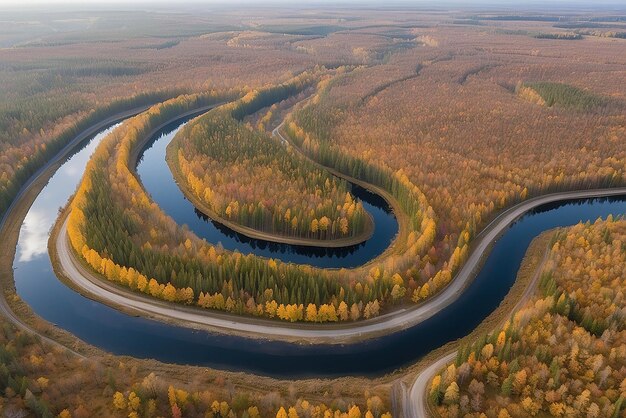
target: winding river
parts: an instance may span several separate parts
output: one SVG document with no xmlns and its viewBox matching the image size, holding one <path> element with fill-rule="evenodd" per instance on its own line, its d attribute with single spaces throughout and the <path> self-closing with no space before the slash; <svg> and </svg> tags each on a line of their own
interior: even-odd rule
<svg viewBox="0 0 626 418">
<path fill-rule="evenodd" d="M 214 334 L 166 324 L 125 314 L 84 297 L 62 284 L 55 276 L 47 250 L 48 232 L 55 222 L 58 212 L 76 188 L 88 158 L 109 129 L 98 134 L 62 165 L 34 202 L 22 224 L 14 266 L 16 287 L 19 295 L 39 316 L 95 346 L 113 353 L 177 363 L 191 364 L 284 377 L 355 375 L 378 375 L 407 365 L 437 347 L 467 334 L 499 304 L 513 283 L 526 249 L 533 238 L 547 229 L 626 212 L 626 197 L 603 199 L 586 199 L 542 206 L 526 214 L 512 225 L 494 245 L 477 277 L 456 301 L 419 325 L 387 336 L 349 345 L 301 345 Z M 166 191 L 160 198 L 156 192 L 166 188 L 162 179 L 170 175 L 163 157 L 165 146 L 176 125 L 166 128 L 161 138 L 145 154 L 139 168 L 140 177 L 149 191 L 166 212 L 182 223 L 198 222 L 191 227 L 196 231 L 208 231 L 207 239 L 220 241 L 227 248 L 268 255 L 290 261 L 306 259 L 308 263 L 325 266 L 347 265 L 367 244 L 359 246 L 350 253 L 314 254 L 298 249 L 279 248 L 248 240 L 224 230 L 205 220 L 190 208 L 178 211 L 185 200 Z M 384 206 L 359 195 L 371 205 L 366 208 L 372 212 L 377 207 L 386 213 Z M 175 208 L 163 204 L 172 201 Z M 381 250 L 371 249 L 370 256 Z M 381 229 L 377 219 L 376 230 Z"/>
<path fill-rule="evenodd" d="M 254 239 L 238 233 L 209 218 L 196 209 L 194 205 L 184 197 L 165 161 L 166 148 L 183 124 L 179 121 L 162 128 L 145 147 L 137 166 L 137 171 L 145 188 L 155 202 L 180 225 L 186 224 L 195 234 L 211 243 L 220 243 L 225 249 L 275 258 L 287 262 L 311 265 L 324 268 L 352 268 L 363 264 L 381 254 L 392 242 L 398 231 L 398 224 L 387 202 L 382 198 L 355 184 L 351 184 L 351 192 L 362 202 L 364 209 L 372 215 L 375 227 L 373 236 L 362 244 L 339 248 L 327 248 L 289 245 Z"/>
</svg>

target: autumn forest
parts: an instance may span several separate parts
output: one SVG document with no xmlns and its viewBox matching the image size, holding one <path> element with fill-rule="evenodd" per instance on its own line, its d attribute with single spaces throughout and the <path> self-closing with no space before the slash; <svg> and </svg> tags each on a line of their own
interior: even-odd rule
<svg viewBox="0 0 626 418">
<path fill-rule="evenodd" d="M 592 7 L 548 5 L 483 6 L 420 4 L 283 5 L 175 4 L 55 6 L 0 5 L 0 282 L 4 290 L 0 303 L 0 412 L 6 416 L 75 417 L 314 417 L 318 418 L 461 417 L 626 417 L 626 71 L 626 8 L 607 0 Z"/>
</svg>

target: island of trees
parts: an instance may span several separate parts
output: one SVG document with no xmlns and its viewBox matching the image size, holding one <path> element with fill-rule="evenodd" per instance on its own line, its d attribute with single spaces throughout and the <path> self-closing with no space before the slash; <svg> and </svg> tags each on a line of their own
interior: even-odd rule
<svg viewBox="0 0 626 418">
<path fill-rule="evenodd" d="M 550 82 L 532 82 L 520 83 L 516 86 L 516 90 L 520 96 L 530 101 L 543 106 L 552 107 L 554 106 L 581 111 L 599 111 L 611 104 L 610 100 L 566 84 Z"/>
<path fill-rule="evenodd" d="M 182 129 L 168 147 L 168 162 L 177 180 L 186 194 L 204 213 L 246 235 L 280 241 L 308 245 L 335 245 L 352 245 L 367 239 L 373 231 L 373 222 L 360 202 L 350 193 L 348 183 L 314 164 L 264 131 L 255 130 L 241 121 L 243 117 L 285 99 L 311 85 L 315 77 L 306 73 L 293 80 L 280 86 L 252 91 L 238 101 L 214 110 L 191 122 Z"/>
</svg>

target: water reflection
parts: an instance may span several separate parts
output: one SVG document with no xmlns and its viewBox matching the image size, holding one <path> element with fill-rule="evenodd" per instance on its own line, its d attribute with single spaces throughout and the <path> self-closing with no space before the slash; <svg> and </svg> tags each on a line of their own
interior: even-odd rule
<svg viewBox="0 0 626 418">
<path fill-rule="evenodd" d="M 118 125 L 116 125 L 99 134 L 83 148 L 81 152 L 71 156 L 53 176 L 34 202 L 26 216 L 20 231 L 17 249 L 17 259 L 21 262 L 27 262 L 47 253 L 49 233 L 58 215 L 57 210 L 66 204 L 68 196 L 67 190 L 72 191 L 77 187 L 89 157 L 93 152 L 98 142 Z"/>
<path fill-rule="evenodd" d="M 45 254 L 47 251 L 48 231 L 51 221 L 49 211 L 38 209 L 34 209 L 29 211 L 24 220 L 20 236 L 20 244 L 18 247 L 18 260 L 22 262 L 27 262 L 38 256 Z"/>
</svg>

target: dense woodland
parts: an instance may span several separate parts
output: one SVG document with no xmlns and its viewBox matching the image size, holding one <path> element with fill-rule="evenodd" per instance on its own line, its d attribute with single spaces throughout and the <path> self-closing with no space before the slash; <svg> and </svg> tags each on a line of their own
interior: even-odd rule
<svg viewBox="0 0 626 418">
<path fill-rule="evenodd" d="M 140 286 L 140 290 L 163 298 L 162 291 L 169 284 L 166 298 L 228 311 L 292 320 L 333 320 L 370 318 L 400 302 L 422 302 L 437 292 L 449 282 L 466 257 L 472 238 L 499 210 L 535 194 L 564 189 L 612 186 L 624 182 L 623 155 L 619 139 L 624 136 L 622 101 L 564 83 L 511 81 L 503 67 L 514 66 L 516 61 L 475 65 L 473 59 L 456 60 L 439 49 L 439 40 L 432 36 L 421 36 L 427 49 L 397 55 L 387 66 L 341 67 L 333 78 L 322 80 L 316 87 L 317 93 L 294 112 L 284 130 L 295 144 L 315 161 L 384 189 L 399 204 L 399 217 L 407 220 L 393 250 L 366 268 L 336 272 L 305 268 L 308 274 L 302 275 L 302 268 L 248 256 L 234 255 L 251 264 L 223 264 L 224 269 L 214 270 L 204 262 L 210 244 L 197 243 L 185 232 L 165 233 L 151 227 L 149 236 L 142 226 L 120 228 L 136 235 L 132 252 L 113 232 L 102 232 L 107 224 L 97 226 L 101 240 L 92 247 L 100 258 L 115 253 L 110 261 L 120 269 L 131 267 L 153 287 Z M 430 98 L 413 107 L 406 85 Z M 492 94 L 499 99 L 490 111 L 491 101 L 469 100 L 472 94 Z M 506 124 L 489 116 L 507 103 Z M 189 238 L 188 261 L 172 254 L 172 249 L 184 247 Z M 424 89 L 433 83 L 444 83 L 447 87 L 440 96 Z M 398 83 L 387 82 L 377 88 L 376 79 L 389 79 L 389 71 L 397 71 Z M 568 133 L 565 141 L 550 141 L 549 136 L 558 129 Z M 155 209 L 137 215 L 136 220 L 164 216 Z M 526 80 L 538 79 L 537 73 L 527 70 Z M 232 256 L 215 249 L 211 250 L 226 260 Z M 250 112 L 241 109 L 234 119 L 240 119 Z M 526 100 L 522 90 L 530 92 L 535 100 Z M 441 113 L 439 109 L 444 104 L 454 111 Z M 416 66 L 413 55 L 425 55 Z M 132 213 L 138 209 L 124 208 L 121 213 Z M 90 264 L 100 265 L 97 256 Z M 224 202 L 224 214 L 231 201 Z"/>
<path fill-rule="evenodd" d="M 602 59 L 619 50 L 619 44 L 593 41 L 595 48 L 587 51 L 585 58 L 595 66 L 579 64 L 577 60 L 550 59 L 554 53 L 569 54 L 580 49 L 573 42 L 564 47 L 555 40 L 523 40 L 542 53 L 534 55 L 509 53 L 521 42 L 515 36 L 498 38 L 502 41 L 498 55 L 482 49 L 464 56 L 458 50 L 474 50 L 474 46 L 483 42 L 480 28 L 448 28 L 447 32 L 420 38 L 428 45 L 397 56 L 386 65 L 355 69 L 332 81 L 317 98 L 294 115 L 292 131 L 300 130 L 302 148 L 313 158 L 347 173 L 353 172 L 357 176 L 368 172 L 334 159 L 361 160 L 355 167 L 367 166 L 391 173 L 400 173 L 422 193 L 435 227 L 434 239 L 422 255 L 412 258 L 400 273 L 411 291 L 405 294 L 410 297 L 427 285 L 428 294 L 439 288 L 434 281 L 436 276 L 450 270 L 452 259 L 463 255 L 462 249 L 501 210 L 531 196 L 558 190 L 616 186 L 626 182 L 626 155 L 622 145 L 626 135 L 624 107 L 626 92 L 618 87 L 624 80 L 618 64 Z M 453 36 L 461 33 L 466 35 L 462 40 Z M 593 67 L 593 76 L 584 76 Z"/>
<path fill-rule="evenodd" d="M 238 16 L 227 13 L 164 15 L 152 13 L 125 13 L 67 12 L 68 18 L 59 19 L 58 11 L 21 13 L 3 10 L 3 24 L 0 30 L 0 214 L 4 212 L 21 186 L 34 172 L 80 130 L 114 111 L 124 110 L 132 97 L 142 97 L 155 90 L 155 86 L 163 86 L 163 93 L 153 93 L 151 101 L 137 100 L 138 104 L 156 103 L 186 91 L 205 91 L 215 87 L 224 89 L 261 86 L 269 82 L 276 83 L 317 64 L 362 63 L 363 59 L 354 55 L 342 45 L 311 49 L 305 54 L 297 43 L 309 40 L 312 36 L 262 33 L 248 30 Z M 378 39 L 360 41 L 364 52 L 386 48 L 392 40 Z M 241 36 L 258 45 L 243 45 L 231 41 Z M 266 19 L 274 13 L 265 11 L 257 13 L 258 19 Z"/>
<path fill-rule="evenodd" d="M 315 65 L 362 64 L 389 48 L 394 40 L 370 35 L 328 35 L 334 38 L 327 40 L 311 35 L 258 32 L 248 18 L 226 11 L 214 11 L 210 13 L 94 12 L 49 11 L 42 8 L 25 13 L 3 10 L 0 28 L 0 215 L 4 212 L 23 183 L 77 132 L 109 114 L 132 106 L 157 102 L 184 91 L 199 91 L 258 88 L 270 83 L 277 84 Z M 0 340 L 0 410 L 6 416 L 58 416 L 63 417 L 126 416 L 303 417 L 389 417 L 386 388 L 378 394 L 369 381 L 354 383 L 327 381 L 302 382 L 270 381 L 264 383 L 203 368 L 185 368 L 125 358 L 92 356 L 84 361 L 58 349 L 52 349 L 29 334 L 16 330 L 4 320 Z M 276 18 L 275 11 L 257 10 L 256 19 L 291 28 L 309 24 L 310 18 Z M 152 223 L 151 211 L 144 210 L 140 219 L 134 211 L 128 212 L 136 233 L 148 224 L 157 228 L 165 225 L 173 232 L 177 226 L 163 221 Z M 127 256 L 131 247 L 139 254 L 145 243 L 152 242 L 147 229 L 136 241 L 122 240 Z M 140 261 L 147 264 L 168 251 L 162 239 L 155 247 L 159 250 Z M 97 218 L 103 228 L 110 228 L 124 217 Z M 144 96 L 156 86 L 164 86 L 167 92 Z M 103 176 L 102 188 L 110 189 L 109 176 Z M 170 257 L 182 265 L 186 258 Z M 194 269 L 179 269 L 183 276 Z M 134 190 L 138 200 L 147 198 Z M 115 231 L 118 237 L 126 237 L 125 232 Z M 111 205 L 114 211 L 126 206 Z M 342 12 L 337 21 L 348 15 Z"/>
<path fill-rule="evenodd" d="M 200 209 L 209 208 L 208 213 L 230 222 L 274 235 L 320 240 L 357 237 L 372 229 L 371 221 L 361 203 L 350 194 L 347 182 L 316 166 L 265 132 L 252 129 L 239 121 L 245 116 L 253 114 L 264 108 L 280 102 L 300 92 L 314 81 L 313 75 L 305 73 L 287 84 L 251 92 L 239 101 L 210 112 L 187 125 L 181 130 L 168 149 L 168 160 L 179 183 L 185 184 L 184 190 L 190 192 L 203 203 Z M 269 120 L 272 114 L 265 114 L 263 118 Z"/>
<path fill-rule="evenodd" d="M 415 280 L 404 281 L 403 274 L 416 255 L 424 254 L 431 247 L 436 227 L 432 212 L 420 191 L 400 172 L 394 173 L 364 164 L 360 160 L 344 159 L 336 160 L 346 165 L 339 170 L 356 169 L 350 174 L 382 187 L 398 202 L 403 213 L 397 215 L 409 218 L 393 250 L 371 266 L 350 270 L 324 270 L 282 263 L 253 256 L 227 252 L 200 240 L 190 232 L 174 228 L 172 221 L 153 205 L 128 168 L 130 151 L 147 131 L 165 117 L 187 108 L 200 99 L 183 97 L 154 108 L 116 131 L 101 145 L 88 167 L 86 176 L 72 204 L 69 229 L 73 247 L 97 272 L 130 288 L 162 299 L 231 312 L 294 321 L 328 322 L 367 319 L 379 315 L 381 311 L 405 300 L 423 301 L 446 285 L 467 254 L 468 234 L 464 234 L 440 271 L 434 272 L 428 282 L 418 286 Z M 289 128 L 294 138 L 310 138 L 291 123 Z M 147 229 L 145 219 L 157 220 Z"/>
<path fill-rule="evenodd" d="M 126 417 L 196 417 L 201 416 L 217 418 L 235 417 L 248 418 L 272 417 L 283 418 L 305 417 L 328 418 L 391 418 L 387 405 L 372 387 L 358 396 L 333 391 L 333 383 L 323 382 L 322 386 L 328 395 L 321 399 L 315 392 L 320 388 L 310 390 L 311 385 L 304 381 L 298 392 L 288 394 L 279 392 L 280 384 L 275 381 L 252 387 L 249 383 L 225 373 L 175 366 L 168 370 L 153 362 L 113 357 L 82 359 L 59 348 L 52 348 L 28 333 L 19 331 L 5 321 L 0 331 L 0 385 L 3 389 L 0 408 L 5 416 L 35 416 L 43 418 L 87 418 L 97 416 Z M 307 391 L 313 393 L 312 399 L 307 396 Z"/>
<path fill-rule="evenodd" d="M 455 362 L 433 378 L 429 396 L 442 417 L 472 416 L 505 417 L 545 416 L 568 417 L 621 417 L 626 407 L 626 321 L 623 289 L 626 285 L 626 221 L 609 218 L 564 229 L 556 234 L 536 295 L 503 325 L 473 343 L 460 348 Z"/>
<path fill-rule="evenodd" d="M 437 258 L 434 247 L 437 225 L 437 221 L 427 199 L 418 186 L 411 182 L 402 169 L 395 171 L 372 155 L 363 154 L 354 156 L 335 146 L 331 132 L 344 111 L 327 105 L 324 100 L 332 83 L 321 82 L 320 93 L 309 103 L 289 120 L 287 131 L 294 142 L 311 158 L 348 176 L 363 180 L 381 188 L 390 194 L 399 204 L 404 212 L 398 216 L 407 216 L 409 220 L 405 232 L 406 240 L 401 240 L 402 252 L 385 260 L 385 265 L 400 271 L 397 278 L 408 277 L 402 285 L 402 295 L 416 303 L 424 300 L 445 287 L 467 256 L 469 241 L 474 230 L 467 227 L 460 235 L 455 247 L 451 250 L 449 259 L 440 264 L 441 269 L 435 270 L 430 258 Z M 423 256 L 426 261 L 422 272 L 417 273 L 414 269 L 414 261 Z M 416 275 L 420 283 L 412 276 Z M 448 250 L 450 243 L 446 242 Z M 422 274 L 419 279 L 416 274 Z"/>
<path fill-rule="evenodd" d="M 82 128 L 110 113 L 184 92 L 220 92 L 186 96 L 156 107 L 115 131 L 97 151 L 71 207 L 70 234 L 75 249 L 93 269 L 121 285 L 163 299 L 211 309 L 292 321 L 340 321 L 374 317 L 400 303 L 425 300 L 449 282 L 475 236 L 499 211 L 530 196 L 559 190 L 617 186 L 626 182 L 626 118 L 623 105 L 626 95 L 623 16 L 576 16 L 447 14 L 408 10 L 345 10 L 321 13 L 257 10 L 254 18 L 218 9 L 209 13 L 71 13 L 5 13 L 0 30 L 0 214 L 26 179 Z M 339 76 L 316 87 L 316 97 L 294 112 L 285 130 L 300 149 L 325 165 L 378 186 L 397 200 L 408 225 L 386 256 L 363 268 L 332 272 L 229 252 L 202 241 L 166 217 L 143 190 L 129 165 L 130 152 L 152 126 L 195 105 L 234 99 L 233 90 L 244 93 L 280 84 L 317 65 L 336 69 Z M 610 417 L 624 412 L 623 278 L 611 260 L 625 260 L 623 221 L 577 227 L 560 235 L 537 298 L 499 330 L 463 350 L 455 366 L 441 373 L 431 395 L 443 416 L 484 411 L 488 416 L 571 415 Z M 73 416 L 280 416 L 351 416 L 380 417 L 387 409 L 373 393 L 343 401 L 340 395 L 321 393 L 308 403 L 283 381 L 253 393 L 235 387 L 214 370 L 182 371 L 178 379 L 167 380 L 136 362 L 83 360 L 52 349 L 5 324 L 0 338 L 3 413 Z M 276 121 L 271 112 L 253 124 L 264 127 Z M 246 110 L 225 127 L 237 132 Z M 247 128 L 242 137 L 270 139 Z M 167 86 L 166 92 L 144 95 L 156 86 Z"/>
</svg>

